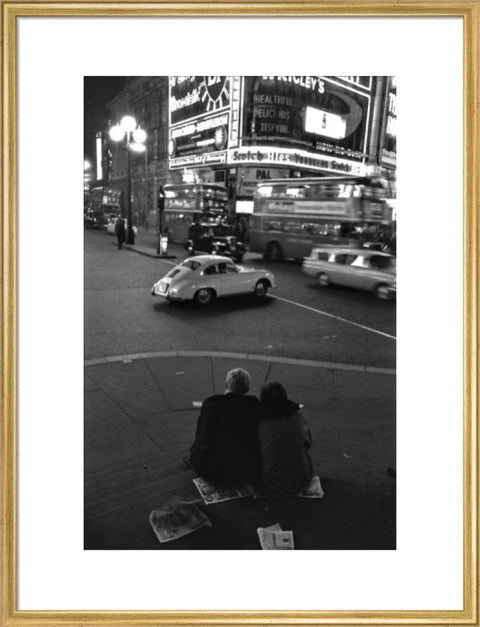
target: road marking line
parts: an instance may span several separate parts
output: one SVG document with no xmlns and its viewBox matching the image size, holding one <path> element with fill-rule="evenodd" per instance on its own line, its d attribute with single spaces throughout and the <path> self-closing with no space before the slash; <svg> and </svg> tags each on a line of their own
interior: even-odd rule
<svg viewBox="0 0 480 627">
<path fill-rule="evenodd" d="M 396 337 L 387 333 L 366 326 L 352 321 L 339 316 L 308 306 L 276 295 L 270 294 L 272 298 L 276 299 L 319 314 L 345 323 L 391 339 L 396 340 Z"/>
</svg>

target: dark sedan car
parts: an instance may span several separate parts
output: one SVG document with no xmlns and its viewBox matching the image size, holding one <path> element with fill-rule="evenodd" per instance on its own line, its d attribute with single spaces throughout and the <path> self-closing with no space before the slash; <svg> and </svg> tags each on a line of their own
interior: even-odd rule
<svg viewBox="0 0 480 627">
<path fill-rule="evenodd" d="M 244 244 L 235 237 L 232 226 L 226 225 L 214 225 L 206 223 L 198 223 L 192 225 L 189 230 L 189 237 L 184 247 L 193 255 L 196 252 L 200 252 L 212 254 L 227 255 L 231 257 L 237 262 L 241 261 L 245 252 Z"/>
</svg>

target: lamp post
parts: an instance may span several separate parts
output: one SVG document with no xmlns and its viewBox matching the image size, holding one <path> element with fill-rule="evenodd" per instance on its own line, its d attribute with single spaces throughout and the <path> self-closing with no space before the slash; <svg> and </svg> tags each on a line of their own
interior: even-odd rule
<svg viewBox="0 0 480 627">
<path fill-rule="evenodd" d="M 133 116 L 128 115 L 123 117 L 119 124 L 113 126 L 110 130 L 110 136 L 113 141 L 118 142 L 122 142 L 122 147 L 127 151 L 127 244 L 135 244 L 132 216 L 131 191 L 131 152 L 144 152 L 146 148 L 144 143 L 146 139 L 146 132 L 137 126 L 137 122 Z"/>
<path fill-rule="evenodd" d="M 157 255 L 164 254 L 162 250 L 161 242 L 163 234 L 163 219 L 165 203 L 165 194 L 164 189 L 162 185 L 159 186 L 157 199 L 158 219 L 157 246 Z"/>
</svg>

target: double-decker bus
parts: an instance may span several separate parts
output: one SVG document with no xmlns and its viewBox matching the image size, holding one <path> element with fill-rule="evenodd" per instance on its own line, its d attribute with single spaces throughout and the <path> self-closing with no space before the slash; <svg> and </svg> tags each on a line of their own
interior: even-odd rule
<svg viewBox="0 0 480 627">
<path fill-rule="evenodd" d="M 86 226 L 92 228 L 104 228 L 111 220 L 115 220 L 121 215 L 121 191 L 117 189 L 102 186 L 91 188 L 88 196 L 88 200 L 84 209 L 84 221 Z"/>
<path fill-rule="evenodd" d="M 228 195 L 224 186 L 218 184 L 198 183 L 191 184 L 167 184 L 163 187 L 165 196 L 164 213 L 164 227 L 170 240 L 183 243 L 187 242 L 190 226 L 195 222 L 206 222 L 215 218 L 227 215 L 227 207 Z"/>
<path fill-rule="evenodd" d="M 271 261 L 286 258 L 301 259 L 309 254 L 313 246 L 320 244 L 357 245 L 363 239 L 375 240 L 379 232 L 388 231 L 392 228 L 392 208 L 385 202 L 386 190 L 381 179 L 368 177 L 319 177 L 313 178 L 273 179 L 258 184 L 254 194 L 254 206 L 250 224 L 250 251 L 262 254 Z"/>
</svg>

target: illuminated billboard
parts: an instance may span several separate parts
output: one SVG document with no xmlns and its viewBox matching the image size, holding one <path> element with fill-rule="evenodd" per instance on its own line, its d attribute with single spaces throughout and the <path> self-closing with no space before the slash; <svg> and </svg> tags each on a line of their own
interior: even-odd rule
<svg viewBox="0 0 480 627">
<path fill-rule="evenodd" d="M 364 173 L 371 113 L 372 77 L 276 76 L 178 76 L 169 78 L 169 169 L 213 167 L 219 165 L 235 167 L 274 167 L 300 169 L 321 172 L 358 175 Z"/>
<path fill-rule="evenodd" d="M 382 164 L 392 167 L 396 166 L 396 82 L 395 77 L 388 77 L 386 93 L 385 106 L 383 122 L 383 143 L 381 155 Z"/>
<path fill-rule="evenodd" d="M 256 77 L 246 77 L 243 108 L 243 145 L 271 144 L 279 147 L 300 149 L 318 156 L 329 156 L 361 162 L 366 158 L 371 96 L 371 77 L 279 76 L 260 76 Z"/>
<path fill-rule="evenodd" d="M 220 164 L 225 163 L 228 140 L 230 115 L 231 90 L 231 78 L 226 76 L 178 76 L 169 78 L 169 140 L 168 147 L 170 169 Z"/>
</svg>

